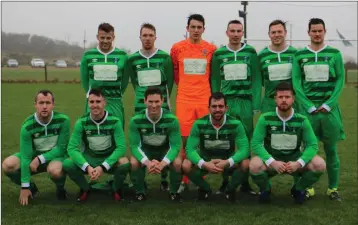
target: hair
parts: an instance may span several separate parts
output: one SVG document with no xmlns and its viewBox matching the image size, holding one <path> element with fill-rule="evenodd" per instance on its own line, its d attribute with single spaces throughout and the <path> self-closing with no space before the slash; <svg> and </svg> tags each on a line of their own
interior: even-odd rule
<svg viewBox="0 0 358 225">
<path fill-rule="evenodd" d="M 150 29 L 150 30 L 154 31 L 155 35 L 156 34 L 156 30 L 155 26 L 149 23 L 144 23 L 141 25 L 140 32 L 140 36 L 143 29 L 144 28 Z"/>
<path fill-rule="evenodd" d="M 107 23 L 101 23 L 98 27 L 98 31 L 101 30 L 107 33 L 112 32 L 114 32 L 114 28 L 111 24 Z"/>
<path fill-rule="evenodd" d="M 285 31 L 286 31 L 286 22 L 284 22 L 281 20 L 278 19 L 273 21 L 269 24 L 269 32 L 271 27 L 271 26 L 278 25 L 282 25 L 283 26 Z"/>
<path fill-rule="evenodd" d="M 324 29 L 325 30 L 326 30 L 325 25 L 325 23 L 322 19 L 318 18 L 311 18 L 309 21 L 308 27 L 308 31 L 310 31 L 311 25 L 313 25 L 322 24 Z"/>
<path fill-rule="evenodd" d="M 190 24 L 191 19 L 192 20 L 196 20 L 202 22 L 204 27 L 205 25 L 205 21 L 204 17 L 200 14 L 193 14 L 188 17 L 187 26 L 191 25 Z"/>
<path fill-rule="evenodd" d="M 88 95 L 92 95 L 92 94 L 98 97 L 103 97 L 104 98 L 103 92 L 99 89 L 92 89 L 90 90 Z"/>
<path fill-rule="evenodd" d="M 52 101 L 54 104 L 54 99 L 55 101 L 53 93 L 49 90 L 47 89 L 43 89 L 39 91 L 38 91 L 36 95 L 35 96 L 35 102 L 37 102 L 37 98 L 39 94 L 43 94 L 44 96 L 48 96 L 50 94 L 52 97 Z"/>
<path fill-rule="evenodd" d="M 211 106 L 211 101 L 212 99 L 219 100 L 224 99 L 224 103 L 225 107 L 227 105 L 226 96 L 221 92 L 216 92 L 212 93 L 212 94 L 209 99 L 209 106 Z"/>
<path fill-rule="evenodd" d="M 237 20 L 232 20 L 228 22 L 227 27 L 228 28 L 230 24 L 238 24 L 242 25 L 241 21 Z"/>
<path fill-rule="evenodd" d="M 156 95 L 154 94 L 160 95 L 160 98 L 163 99 L 163 94 L 161 90 L 159 89 L 161 88 L 155 87 L 148 87 L 144 94 L 145 99 L 148 99 L 146 98 L 150 95 Z"/>
<path fill-rule="evenodd" d="M 284 82 L 279 83 L 276 87 L 275 94 L 276 96 L 277 94 L 277 92 L 280 91 L 291 91 L 294 96 L 295 94 L 295 92 L 293 88 L 292 84 L 284 81 Z"/>
</svg>

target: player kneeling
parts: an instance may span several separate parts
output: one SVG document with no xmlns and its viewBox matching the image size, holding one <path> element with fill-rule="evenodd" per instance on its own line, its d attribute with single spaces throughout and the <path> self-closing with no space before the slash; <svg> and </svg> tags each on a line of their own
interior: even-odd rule
<svg viewBox="0 0 358 225">
<path fill-rule="evenodd" d="M 319 180 L 326 167 L 325 161 L 320 157 L 316 155 L 318 151 L 318 143 L 312 128 L 307 118 L 303 115 L 294 112 L 292 106 L 294 102 L 294 92 L 290 83 L 282 82 L 276 88 L 275 100 L 277 107 L 275 112 L 268 112 L 261 115 L 256 125 L 252 141 L 252 150 L 256 156 L 251 159 L 250 164 L 250 172 L 253 180 L 260 188 L 259 202 L 270 202 L 271 185 L 270 177 L 280 174 L 287 173 L 298 177 L 297 183 L 291 188 L 291 193 L 296 203 L 302 204 L 305 199 L 305 190 Z M 303 152 L 299 151 L 302 141 L 305 144 Z"/>
<path fill-rule="evenodd" d="M 83 174 L 88 174 L 92 181 L 97 180 L 102 176 L 104 172 L 114 175 L 113 189 L 114 193 L 113 197 L 116 201 L 120 201 L 123 197 L 122 190 L 123 183 L 130 168 L 129 160 L 125 156 L 126 150 L 124 133 L 120 119 L 116 117 L 104 110 L 106 101 L 100 89 L 92 89 L 89 93 L 88 102 L 90 112 L 78 119 L 76 123 L 68 145 L 68 153 L 70 157 L 63 162 L 63 166 L 68 175 L 80 188 L 80 192 L 77 200 L 81 202 L 87 199 L 90 192 L 90 185 Z M 81 143 L 84 145 L 82 150 Z"/>
<path fill-rule="evenodd" d="M 244 173 L 248 171 L 249 162 L 248 158 L 249 154 L 249 143 L 242 123 L 238 120 L 225 114 L 228 108 L 224 94 L 217 92 L 212 94 L 209 100 L 209 114 L 195 121 L 188 139 L 186 149 L 186 153 L 188 158 L 183 161 L 183 170 L 190 180 L 199 187 L 198 192 L 198 200 L 206 200 L 211 195 L 212 191 L 209 185 L 203 176 L 209 173 L 217 174 L 222 173 L 226 173 L 226 175 L 231 176 L 231 180 L 225 191 L 225 197 L 230 201 L 236 201 L 236 189 L 241 184 Z"/>
<path fill-rule="evenodd" d="M 182 143 L 180 134 L 179 123 L 175 115 L 168 110 L 161 108 L 164 101 L 163 95 L 160 89 L 155 87 L 149 87 L 144 94 L 144 101 L 147 107 L 146 109 L 139 112 L 131 119 L 129 127 L 130 132 L 129 135 L 131 151 L 133 156 L 131 157 L 132 175 L 135 181 L 134 185 L 136 189 L 135 201 L 141 201 L 146 199 L 147 194 L 145 188 L 145 178 L 146 168 L 150 174 L 160 174 L 165 167 L 169 165 L 170 173 L 170 200 L 182 202 L 181 194 L 177 193 L 182 178 L 181 171 L 181 167 L 182 161 L 179 155 L 180 148 Z"/>
</svg>

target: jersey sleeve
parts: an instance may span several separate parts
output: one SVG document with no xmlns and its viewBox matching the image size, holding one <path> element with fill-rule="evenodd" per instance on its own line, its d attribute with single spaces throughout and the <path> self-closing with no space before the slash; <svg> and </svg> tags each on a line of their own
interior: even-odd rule
<svg viewBox="0 0 358 225">
<path fill-rule="evenodd" d="M 315 106 L 314 105 L 306 96 L 303 90 L 302 83 L 302 73 L 301 68 L 296 55 L 295 56 L 293 60 L 292 71 L 292 79 L 293 87 L 295 91 L 297 100 L 299 103 L 304 109 L 305 110 L 310 113 L 316 110 Z"/>
<path fill-rule="evenodd" d="M 252 82 L 253 102 L 253 110 L 260 110 L 262 93 L 262 80 L 261 75 L 259 71 L 259 63 L 257 54 L 255 50 L 253 51 L 255 51 L 252 55 L 251 71 L 252 75 Z"/>
<path fill-rule="evenodd" d="M 204 161 L 198 153 L 199 146 L 200 142 L 200 135 L 198 126 L 196 122 L 195 122 L 192 127 L 190 134 L 187 140 L 186 149 L 186 154 L 188 159 L 194 164 L 197 164 L 201 169 L 201 165 L 205 162 Z"/>
<path fill-rule="evenodd" d="M 129 125 L 129 135 L 130 147 L 132 155 L 139 161 L 143 164 L 148 158 L 142 150 L 141 147 L 141 139 L 140 134 L 135 123 L 133 118 L 132 118 Z"/>
<path fill-rule="evenodd" d="M 123 131 L 121 122 L 119 120 L 114 126 L 114 139 L 116 146 L 115 150 L 112 153 L 108 158 L 106 158 L 102 165 L 108 170 L 114 165 L 118 162 L 119 159 L 125 155 L 126 151 L 125 136 Z"/>
<path fill-rule="evenodd" d="M 230 158 L 229 157 L 230 167 L 236 164 L 249 157 L 249 144 L 248 140 L 243 124 L 240 122 L 237 128 L 236 133 L 235 144 L 237 149 L 234 155 Z"/>
<path fill-rule="evenodd" d="M 327 109 L 329 106 L 329 110 L 327 111 L 329 111 L 335 107 L 337 106 L 338 100 L 344 87 L 345 79 L 345 71 L 344 64 L 342 56 L 340 52 L 338 52 L 334 57 L 334 69 L 336 76 L 336 83 L 335 88 L 331 96 L 331 97 L 323 104 L 328 106 L 328 107 L 324 107 Z"/>
<path fill-rule="evenodd" d="M 123 56 L 123 60 L 124 62 L 123 61 L 122 77 L 121 88 L 122 96 L 123 96 L 128 85 L 129 79 L 129 74 L 125 72 L 125 69 L 127 64 L 128 58 L 128 54 L 127 53 Z"/>
<path fill-rule="evenodd" d="M 70 138 L 70 139 L 67 150 L 69 156 L 74 162 L 74 163 L 84 171 L 85 171 L 87 167 L 89 164 L 86 160 L 81 152 L 81 140 L 83 131 L 83 127 L 81 121 L 79 120 L 78 119 L 74 127 L 74 130 Z"/>
<path fill-rule="evenodd" d="M 304 164 L 306 164 L 310 162 L 317 153 L 318 151 L 318 142 L 312 127 L 308 119 L 306 117 L 305 120 L 303 122 L 303 140 L 305 147 L 305 148 L 300 159 L 304 161 Z"/>
<path fill-rule="evenodd" d="M 176 45 L 172 46 L 170 53 L 171 59 L 172 59 L 173 67 L 174 80 L 177 86 L 179 82 L 179 63 L 178 59 L 176 46 L 174 46 Z"/>
<path fill-rule="evenodd" d="M 174 77 L 173 64 L 172 60 L 170 56 L 169 55 L 164 63 L 164 72 L 166 76 L 167 80 L 167 84 L 169 95 L 170 97 L 172 90 L 172 89 L 174 82 Z"/>
<path fill-rule="evenodd" d="M 89 80 L 88 67 L 87 62 L 86 55 L 85 53 L 82 57 L 80 67 L 80 72 L 81 84 L 86 93 L 88 92 L 89 88 Z"/>
<path fill-rule="evenodd" d="M 211 89 L 212 93 L 221 91 L 220 90 L 221 85 L 220 68 L 220 63 L 215 53 L 214 53 L 212 58 L 211 65 L 211 72 L 210 81 Z"/>
<path fill-rule="evenodd" d="M 263 145 L 266 135 L 267 135 L 265 127 L 266 127 L 266 122 L 264 116 L 261 115 L 255 127 L 252 139 L 252 144 L 251 142 L 253 153 L 257 156 L 267 164 L 269 164 L 269 162 L 274 160 L 271 154 L 270 155 Z"/>
<path fill-rule="evenodd" d="M 20 133 L 20 149 L 21 161 L 20 165 L 21 173 L 21 187 L 26 187 L 24 188 L 30 187 L 30 176 L 31 178 L 30 164 L 32 160 L 33 150 L 32 139 L 31 134 L 27 131 L 25 127 L 22 127 Z"/>
<path fill-rule="evenodd" d="M 57 144 L 55 148 L 50 151 L 47 152 L 42 155 L 39 156 L 40 160 L 42 164 L 52 160 L 59 157 L 64 157 L 66 153 L 66 151 L 70 136 L 70 120 L 67 116 L 66 118 L 62 124 L 60 130 Z"/>
<path fill-rule="evenodd" d="M 163 160 L 168 164 L 170 164 L 178 155 L 180 151 L 182 141 L 180 132 L 179 123 L 177 118 L 175 118 L 170 130 L 169 138 L 170 148 Z"/>
</svg>

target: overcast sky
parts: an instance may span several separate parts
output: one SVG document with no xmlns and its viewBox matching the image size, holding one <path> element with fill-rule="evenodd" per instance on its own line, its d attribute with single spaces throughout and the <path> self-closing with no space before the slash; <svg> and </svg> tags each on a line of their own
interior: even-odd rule
<svg viewBox="0 0 358 225">
<path fill-rule="evenodd" d="M 242 10 L 243 6 L 238 2 L 115 2 L 2 2 L 2 32 L 28 33 L 47 36 L 54 39 L 65 40 L 72 43 L 76 42 L 83 46 L 84 31 L 86 30 L 87 43 L 95 42 L 98 25 L 103 22 L 111 23 L 115 28 L 116 39 L 114 44 L 118 47 L 125 47 L 135 51 L 140 48 L 139 35 L 140 25 L 144 22 L 149 22 L 155 25 L 157 29 L 157 39 L 156 46 L 166 51 L 170 50 L 172 44 L 183 39 L 186 29 L 187 16 L 192 13 L 201 13 L 206 19 L 206 28 L 203 38 L 208 41 L 213 41 L 218 45 L 227 43 L 227 38 L 225 33 L 227 22 L 233 19 L 238 19 L 238 10 Z M 268 24 L 273 20 L 278 18 L 287 21 L 292 24 L 292 39 L 308 40 L 307 27 L 309 19 L 315 16 L 325 20 L 327 32 L 326 39 L 338 39 L 336 28 L 348 39 L 357 39 L 357 2 L 269 2 L 249 2 L 247 7 L 248 15 L 247 22 L 248 40 L 259 51 L 269 43 L 268 41 L 254 41 L 249 39 L 267 39 Z M 328 42 L 341 50 L 344 55 L 357 59 L 357 41 L 353 42 L 354 47 L 346 47 L 340 42 Z M 296 42 L 294 46 L 305 46 L 308 42 Z"/>
</svg>

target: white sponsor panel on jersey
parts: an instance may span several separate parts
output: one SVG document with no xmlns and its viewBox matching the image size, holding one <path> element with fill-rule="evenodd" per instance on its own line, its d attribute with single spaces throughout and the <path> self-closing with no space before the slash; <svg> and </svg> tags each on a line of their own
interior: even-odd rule
<svg viewBox="0 0 358 225">
<path fill-rule="evenodd" d="M 269 65 L 268 67 L 269 79 L 270 81 L 285 80 L 291 79 L 292 69 L 292 64 L 290 63 L 285 63 L 283 64 L 277 64 Z"/>
<path fill-rule="evenodd" d="M 105 136 L 97 136 L 87 137 L 87 139 L 89 144 L 89 148 L 93 150 L 94 151 L 103 151 L 111 147 L 112 145 L 112 139 L 111 135 L 107 135 Z"/>
<path fill-rule="evenodd" d="M 247 78 L 247 64 L 227 64 L 222 68 L 224 68 L 224 72 L 225 80 L 246 80 Z"/>
<path fill-rule="evenodd" d="M 118 66 L 116 65 L 94 65 L 93 67 L 94 75 L 94 79 L 100 81 L 115 81 L 117 80 L 117 76 Z"/>
<path fill-rule="evenodd" d="M 321 65 L 305 65 L 304 68 L 305 76 L 305 80 L 308 82 L 325 82 L 329 80 L 329 65 L 325 64 Z"/>
<path fill-rule="evenodd" d="M 138 71 L 137 76 L 138 74 L 138 82 L 139 86 L 143 87 L 159 85 L 161 84 L 161 74 L 160 70 L 144 70 L 142 71 Z"/>
<path fill-rule="evenodd" d="M 191 75 L 205 75 L 206 73 L 207 60 L 205 59 L 184 59 L 184 74 Z"/>
<path fill-rule="evenodd" d="M 154 146 L 159 146 L 163 145 L 167 138 L 167 135 L 151 135 L 147 136 L 148 135 L 144 136 L 143 137 L 143 143 Z"/>
<path fill-rule="evenodd" d="M 36 138 L 33 140 L 34 144 L 36 150 L 42 152 L 48 151 L 56 147 L 58 139 L 58 135 L 53 135 L 55 136 L 49 136 L 38 138 Z"/>
<path fill-rule="evenodd" d="M 285 134 L 271 134 L 271 146 L 273 149 L 282 150 L 293 150 L 296 148 L 297 144 L 297 135 Z"/>
</svg>

